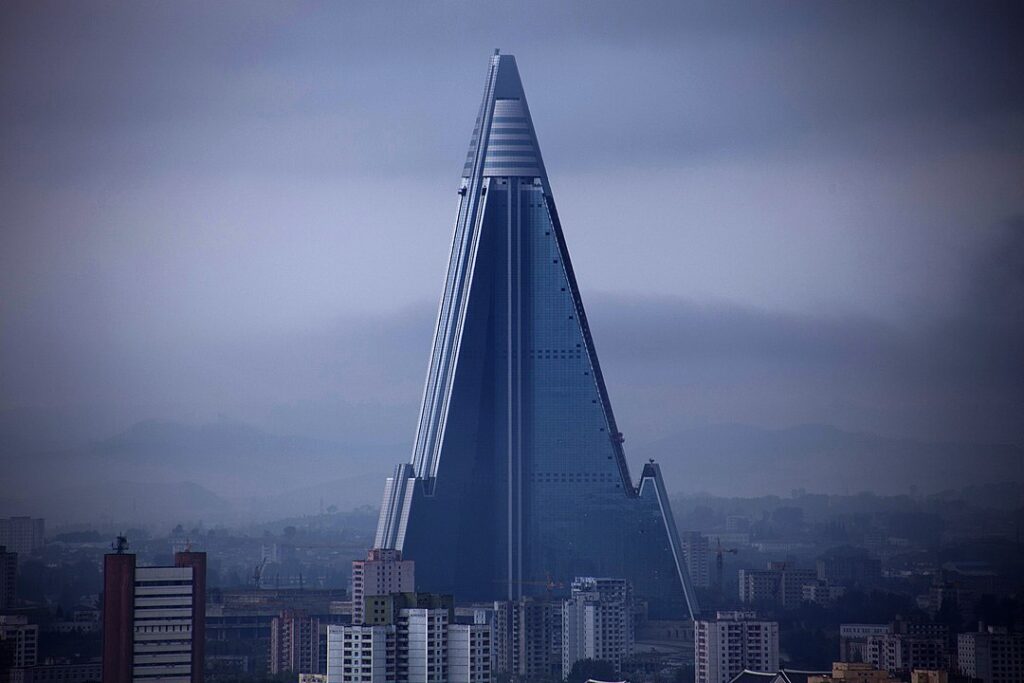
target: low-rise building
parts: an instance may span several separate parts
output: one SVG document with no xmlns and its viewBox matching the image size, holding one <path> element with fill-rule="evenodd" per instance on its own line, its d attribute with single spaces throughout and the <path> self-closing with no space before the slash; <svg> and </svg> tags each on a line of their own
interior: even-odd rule
<svg viewBox="0 0 1024 683">
<path fill-rule="evenodd" d="M 785 562 L 769 562 L 767 570 L 739 570 L 739 596 L 741 601 L 748 604 L 773 604 L 787 609 L 798 607 L 803 601 L 803 586 L 818 583 L 817 570 L 794 567 Z"/>
<path fill-rule="evenodd" d="M 16 584 L 18 556 L 16 552 L 9 551 L 5 545 L 0 545 L 0 609 L 6 609 L 14 606 L 16 594 Z"/>
<path fill-rule="evenodd" d="M 45 527 L 45 519 L 23 516 L 19 517 L 0 518 L 0 545 L 7 547 L 8 551 L 19 554 L 22 558 L 30 556 L 33 552 L 44 545 Z"/>
<path fill-rule="evenodd" d="M 881 636 L 890 632 L 890 626 L 886 624 L 840 624 L 840 650 L 839 657 L 842 662 L 869 662 L 869 654 L 867 650 L 869 638 Z"/>
<path fill-rule="evenodd" d="M 877 668 L 870 664 L 862 662 L 834 662 L 831 673 L 809 676 L 806 683 L 832 683 L 836 682 L 849 683 L 901 683 L 899 679 L 892 677 L 888 671 Z"/>
<path fill-rule="evenodd" d="M 786 668 L 782 668 L 774 672 L 765 672 L 746 670 L 735 676 L 729 683 L 808 683 L 811 679 L 828 672 L 803 670 Z"/>
<path fill-rule="evenodd" d="M 803 602 L 824 606 L 829 605 L 845 594 L 845 587 L 830 584 L 826 581 L 818 580 L 817 582 L 804 584 L 802 587 L 802 596 Z"/>
<path fill-rule="evenodd" d="M 30 624 L 24 615 L 0 615 L 0 639 L 5 649 L 12 653 L 10 665 L 14 667 L 31 667 L 37 665 L 38 657 L 39 626 L 35 624 Z"/>
<path fill-rule="evenodd" d="M 913 669 L 948 669 L 953 658 L 948 627 L 944 624 L 923 620 L 900 620 L 887 624 L 841 624 L 840 629 L 840 658 L 846 662 L 864 662 L 893 674 L 909 675 Z"/>
<path fill-rule="evenodd" d="M 918 597 L 918 603 L 932 618 L 944 612 L 954 612 L 969 623 L 975 620 L 977 607 L 982 595 L 980 591 L 973 587 L 954 580 L 946 580 L 938 577 L 929 588 L 928 593 Z"/>
<path fill-rule="evenodd" d="M 102 665 L 98 659 L 86 662 L 65 664 L 46 664 L 27 667 L 15 667 L 10 670 L 10 683 L 97 683 L 101 681 L 102 671 Z"/>
<path fill-rule="evenodd" d="M 863 586 L 873 584 L 881 578 L 881 563 L 880 559 L 870 554 L 866 549 L 846 546 L 829 549 L 816 562 L 817 575 L 819 579 L 833 585 L 846 586 L 858 585 Z"/>
<path fill-rule="evenodd" d="M 962 633 L 957 636 L 957 657 L 960 674 L 978 679 L 985 683 L 1004 683 L 1024 681 L 1024 633 L 1010 633 L 1005 630 L 991 627 L 980 627 L 977 632 Z"/>
<path fill-rule="evenodd" d="M 892 632 L 881 636 L 873 636 L 868 639 L 867 652 L 869 662 L 880 669 L 886 670 L 893 674 L 908 673 L 916 669 L 949 669 L 951 656 L 947 634 L 920 632 Z"/>
</svg>

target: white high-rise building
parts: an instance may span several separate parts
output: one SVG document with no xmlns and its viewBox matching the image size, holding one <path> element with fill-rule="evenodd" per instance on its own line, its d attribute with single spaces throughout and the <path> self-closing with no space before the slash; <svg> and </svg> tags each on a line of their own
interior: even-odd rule
<svg viewBox="0 0 1024 683">
<path fill-rule="evenodd" d="M 621 666 L 622 660 L 632 654 L 634 639 L 634 605 L 631 585 L 624 579 L 578 577 L 573 581 L 571 597 L 564 602 L 562 613 L 562 676 L 567 677 L 578 660 L 591 659 L 609 662 L 618 670 Z"/>
<path fill-rule="evenodd" d="M 488 683 L 491 679 L 492 628 L 490 624 L 477 624 L 458 624 L 450 625 L 448 631 L 448 683 Z"/>
<path fill-rule="evenodd" d="M 397 633 L 395 625 L 366 626 L 356 625 L 329 625 L 327 631 L 327 683 L 398 683 L 396 667 Z"/>
<path fill-rule="evenodd" d="M 410 593 L 415 591 L 415 577 L 414 562 L 410 560 L 403 560 L 401 551 L 374 548 L 369 551 L 365 560 L 355 560 L 352 564 L 352 588 L 353 624 L 364 624 L 365 598 L 369 596 L 389 595 L 395 593 Z"/>
<path fill-rule="evenodd" d="M 776 672 L 779 666 L 778 622 L 758 620 L 754 612 L 718 612 L 716 620 L 699 620 L 695 622 L 695 645 L 696 683 L 727 683 L 746 669 L 762 672 Z"/>
<path fill-rule="evenodd" d="M 407 663 L 406 676 L 405 680 L 411 683 L 440 683 L 447 680 L 447 664 L 449 613 L 447 609 L 412 608 L 399 610 L 399 657 Z"/>
<path fill-rule="evenodd" d="M 368 625 L 330 625 L 327 630 L 327 683 L 491 683 L 491 638 L 492 628 L 490 624 L 452 624 L 450 608 L 400 608 L 393 623 Z"/>
</svg>

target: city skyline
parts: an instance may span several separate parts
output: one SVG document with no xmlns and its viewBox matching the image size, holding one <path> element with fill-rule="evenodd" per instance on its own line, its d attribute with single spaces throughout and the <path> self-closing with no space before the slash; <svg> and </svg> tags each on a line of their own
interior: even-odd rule
<svg viewBox="0 0 1024 683">
<path fill-rule="evenodd" d="M 224 0 L 218 3 L 9 0 L 0 4 L 0 683 L 768 683 L 1016 683 L 1024 680 L 1024 124 L 1024 5 L 1003 0 L 804 1 L 449 0 L 439 3 Z"/>
</svg>

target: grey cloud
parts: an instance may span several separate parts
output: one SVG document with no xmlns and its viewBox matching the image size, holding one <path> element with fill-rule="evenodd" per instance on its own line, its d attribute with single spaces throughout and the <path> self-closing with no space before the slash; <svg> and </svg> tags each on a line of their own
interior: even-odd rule
<svg viewBox="0 0 1024 683">
<path fill-rule="evenodd" d="M 1024 216 L 1016 216 L 999 225 L 993 239 L 982 251 L 981 257 L 972 269 L 973 273 L 970 287 L 966 293 L 966 304 L 973 313 L 982 319 L 989 318 L 1024 328 Z"/>
<path fill-rule="evenodd" d="M 974 5 L 969 11 L 957 4 L 760 5 L 697 6 L 674 2 L 627 6 L 619 3 L 541 4 L 517 9 L 459 4 L 390 6 L 352 4 L 287 8 L 273 4 L 76 6 L 49 12 L 41 5 L 11 5 L 6 16 L 2 114 L 16 161 L 41 163 L 35 153 L 63 157 L 61 166 L 79 168 L 107 154 L 142 157 L 128 172 L 167 156 L 183 172 L 190 160 L 225 169 L 285 163 L 298 171 L 421 169 L 439 157 L 458 160 L 474 111 L 480 58 L 494 42 L 519 52 L 533 91 L 556 92 L 574 82 L 571 99 L 533 98 L 543 139 L 555 150 L 578 148 L 573 164 L 645 163 L 711 153 L 742 154 L 757 146 L 791 146 L 811 134 L 815 143 L 850 149 L 867 143 L 885 147 L 920 136 L 922 126 L 933 128 L 931 143 L 951 144 L 967 135 L 999 148 L 1013 140 L 1012 117 L 1022 106 L 1024 51 L 1013 30 L 1013 5 Z M 881 138 L 873 130 L 896 121 L 896 129 Z M 590 106 L 601 112 L 601 117 L 584 114 Z M 983 125 L 966 131 L 964 120 Z"/>
<path fill-rule="evenodd" d="M 941 329 L 900 326 L 870 316 L 802 314 L 763 310 L 739 304 L 584 292 L 598 349 L 624 431 L 641 442 L 690 424 L 740 421 L 755 424 L 833 423 L 849 429 L 932 438 L 1021 441 L 1017 418 L 1024 401 L 1019 360 L 1021 326 L 1017 318 L 987 314 L 983 305 L 963 305 Z M 7 370 L 6 402 L 31 391 L 28 384 L 47 382 L 30 351 L 62 361 L 56 369 L 62 395 L 102 403 L 137 402 L 129 421 L 159 410 L 180 418 L 223 413 L 286 433 L 302 433 L 363 443 L 381 440 L 403 444 L 412 433 L 433 323 L 433 305 L 421 304 L 392 313 L 345 316 L 322 328 L 182 343 L 174 339 L 142 351 L 116 343 L 83 347 L 75 334 L 54 341 L 60 348 L 25 350 L 25 373 Z M 990 265 L 978 265 L 979 276 L 989 273 Z"/>
<path fill-rule="evenodd" d="M 0 407 L 83 405 L 103 424 L 228 413 L 279 429 L 332 433 L 354 429 L 380 406 L 376 429 L 410 435 L 429 342 L 433 294 L 440 286 L 457 177 L 478 101 L 485 59 L 494 46 L 517 54 L 618 411 L 629 434 L 664 434 L 685 421 L 744 421 L 772 426 L 815 420 L 883 432 L 1021 440 L 1021 301 L 1021 220 L 992 233 L 993 218 L 1024 212 L 1024 74 L 1017 5 L 1008 3 L 560 3 L 310 4 L 58 4 L 13 2 L 0 9 Z"/>
</svg>

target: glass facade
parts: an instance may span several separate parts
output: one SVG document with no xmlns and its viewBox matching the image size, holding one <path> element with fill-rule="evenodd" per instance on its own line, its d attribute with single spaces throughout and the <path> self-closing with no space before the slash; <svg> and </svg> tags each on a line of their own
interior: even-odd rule
<svg viewBox="0 0 1024 683">
<path fill-rule="evenodd" d="M 453 593 L 461 599 L 513 599 L 566 584 L 579 575 L 619 577 L 631 580 L 639 597 L 649 599 L 654 614 L 679 615 L 696 610 L 658 467 L 647 464 L 637 486 L 632 483 L 545 172 L 514 58 L 494 55 L 463 176 L 451 256 L 441 304 L 411 464 L 401 465 L 387 483 L 376 540 L 378 547 L 396 548 L 415 561 L 419 589 Z"/>
</svg>

